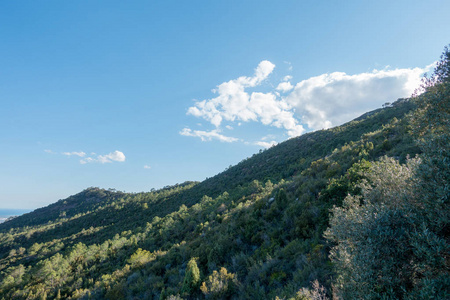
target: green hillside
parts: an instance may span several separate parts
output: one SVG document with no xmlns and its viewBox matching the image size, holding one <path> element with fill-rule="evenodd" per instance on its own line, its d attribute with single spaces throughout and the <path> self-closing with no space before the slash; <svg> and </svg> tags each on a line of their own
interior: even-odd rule
<svg viewBox="0 0 450 300">
<path fill-rule="evenodd" d="M 450 284 L 448 207 L 449 189 L 449 93 L 448 73 L 439 74 L 439 67 L 434 81 L 429 83 L 423 95 L 412 99 L 399 99 L 390 106 L 368 113 L 342 126 L 310 133 L 286 141 L 253 156 L 202 182 L 187 182 L 146 193 L 127 193 L 97 188 L 89 188 L 64 200 L 0 224 L 0 299 L 58 299 L 62 298 L 101 299 L 291 299 L 359 298 L 376 299 L 413 299 L 448 296 Z M 442 68 L 448 65 L 448 51 L 441 61 Z M 393 280 L 391 272 L 396 272 L 398 280 Z"/>
</svg>

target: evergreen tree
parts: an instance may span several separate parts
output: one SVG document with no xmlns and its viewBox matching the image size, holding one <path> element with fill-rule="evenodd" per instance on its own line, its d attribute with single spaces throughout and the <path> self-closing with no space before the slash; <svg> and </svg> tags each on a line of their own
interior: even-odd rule
<svg viewBox="0 0 450 300">
<path fill-rule="evenodd" d="M 182 293 L 185 294 L 190 295 L 198 290 L 199 287 L 201 282 L 200 279 L 200 273 L 199 269 L 197 265 L 196 258 L 191 258 L 187 265 L 187 266 L 183 283 L 182 288 Z"/>
<path fill-rule="evenodd" d="M 167 298 L 167 294 L 165 289 L 163 286 L 163 290 L 162 288 L 160 295 L 159 300 L 165 300 Z"/>
</svg>

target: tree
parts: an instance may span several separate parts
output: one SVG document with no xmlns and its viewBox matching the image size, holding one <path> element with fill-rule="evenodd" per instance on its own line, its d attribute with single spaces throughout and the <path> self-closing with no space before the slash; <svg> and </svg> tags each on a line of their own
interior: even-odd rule
<svg viewBox="0 0 450 300">
<path fill-rule="evenodd" d="M 187 265 L 187 266 L 183 283 L 182 288 L 182 293 L 185 294 L 190 295 L 198 290 L 199 287 L 201 282 L 200 277 L 200 273 L 199 269 L 197 265 L 196 258 L 191 258 Z"/>
<path fill-rule="evenodd" d="M 278 192 L 275 198 L 275 200 L 276 208 L 280 211 L 286 208 L 288 204 L 288 200 L 287 195 L 284 189 L 282 187 Z"/>
<path fill-rule="evenodd" d="M 449 76 L 450 64 L 448 47 L 446 47 L 430 84 L 424 87 L 426 92 L 415 99 L 419 107 L 415 115 L 413 126 L 418 142 L 424 154 L 419 158 L 411 160 L 405 165 L 401 165 L 393 158 L 384 158 L 371 166 L 365 174 L 366 178 L 359 185 L 363 196 L 347 196 L 342 207 L 334 207 L 329 227 L 324 236 L 335 245 L 330 252 L 330 257 L 335 264 L 338 277 L 335 284 L 343 299 L 378 299 L 382 298 L 397 299 L 450 299 L 450 280 L 448 258 L 450 251 L 450 206 L 450 87 Z"/>
<path fill-rule="evenodd" d="M 443 52 L 437 65 L 434 71 L 434 76 L 437 82 L 439 83 L 450 82 L 450 55 L 449 46 L 444 47 L 444 52 Z"/>
<path fill-rule="evenodd" d="M 421 298 L 450 298 L 450 281 L 448 255 L 450 251 L 450 144 L 450 52 L 446 46 L 434 72 L 433 85 L 426 87 L 426 92 L 416 98 L 419 108 L 415 115 L 414 129 L 423 153 L 422 162 L 417 171 L 417 181 L 415 187 L 416 193 L 420 195 L 417 209 L 423 218 L 419 228 L 412 234 L 415 252 L 423 258 L 418 266 L 422 278 L 417 284 L 418 288 L 415 292 L 416 297 Z"/>
<path fill-rule="evenodd" d="M 203 293 L 207 298 L 218 299 L 227 299 L 231 298 L 231 295 L 235 292 L 237 288 L 238 282 L 236 278 L 236 275 L 232 273 L 228 273 L 226 268 L 222 267 L 218 273 L 215 269 L 213 272 L 207 279 L 206 282 L 203 282 L 200 288 Z"/>
<path fill-rule="evenodd" d="M 37 264 L 37 269 L 35 273 L 36 278 L 41 281 L 45 283 L 48 287 L 53 288 L 60 285 L 65 283 L 69 274 L 70 270 L 68 261 L 59 253 L 58 253 L 53 256 L 45 260 L 41 261 Z"/>
<path fill-rule="evenodd" d="M 402 291 L 410 287 L 414 278 L 414 262 L 408 233 L 414 230 L 409 218 L 408 218 L 411 208 L 404 200 L 412 196 L 412 192 L 410 180 L 419 160 L 410 160 L 407 165 L 401 165 L 394 159 L 385 157 L 379 162 L 373 164 L 366 175 L 367 179 L 360 184 L 362 191 L 362 196 L 347 196 L 344 200 L 343 207 L 334 207 L 330 225 L 324 236 L 337 245 L 330 252 L 330 256 L 336 267 L 338 276 L 336 285 L 344 299 L 356 299 L 360 298 L 375 299 L 383 295 L 393 298 L 402 298 Z"/>
<path fill-rule="evenodd" d="M 426 92 L 415 99 L 419 107 L 414 116 L 414 131 L 421 147 L 424 153 L 424 163 L 421 169 L 421 174 L 424 184 L 422 187 L 423 191 L 427 197 L 438 198 L 445 202 L 449 202 L 450 192 L 450 176 L 449 172 L 450 168 L 450 110 L 450 53 L 447 46 L 436 69 L 434 77 L 436 84 L 426 87 Z"/>
<path fill-rule="evenodd" d="M 130 263 L 132 268 L 139 268 L 143 266 L 149 262 L 155 259 L 155 255 L 154 255 L 150 252 L 149 251 L 138 248 L 135 253 L 131 255 L 132 256 L 128 259 L 128 263 Z"/>
<path fill-rule="evenodd" d="M 426 92 L 430 87 L 434 87 L 440 84 L 445 83 L 450 83 L 450 54 L 449 45 L 444 47 L 444 51 L 441 55 L 440 59 L 437 63 L 433 73 L 429 78 L 426 73 L 422 80 L 422 84 L 415 92 L 413 96 L 417 96 L 422 92 Z"/>
</svg>

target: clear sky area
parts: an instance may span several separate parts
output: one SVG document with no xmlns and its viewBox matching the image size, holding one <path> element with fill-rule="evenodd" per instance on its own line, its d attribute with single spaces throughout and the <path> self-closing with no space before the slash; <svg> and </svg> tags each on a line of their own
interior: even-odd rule
<svg viewBox="0 0 450 300">
<path fill-rule="evenodd" d="M 216 174 L 267 147 L 307 132 L 339 125 L 401 97 L 408 97 L 418 85 L 423 72 L 430 71 L 450 39 L 450 1 L 192 1 L 17 1 L 0 1 L 0 208 L 33 209 L 44 206 L 93 186 L 131 192 L 141 192 L 190 180 L 201 181 Z"/>
</svg>

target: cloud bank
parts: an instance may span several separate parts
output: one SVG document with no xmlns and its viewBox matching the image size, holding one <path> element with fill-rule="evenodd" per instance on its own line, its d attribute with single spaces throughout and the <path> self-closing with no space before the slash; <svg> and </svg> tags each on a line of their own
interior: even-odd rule
<svg viewBox="0 0 450 300">
<path fill-rule="evenodd" d="M 286 96 L 285 100 L 289 106 L 295 109 L 296 114 L 307 127 L 314 130 L 335 126 L 351 120 L 366 112 L 380 107 L 386 102 L 391 102 L 402 97 L 408 97 L 413 93 L 414 89 L 420 85 L 421 76 L 426 69 L 415 68 L 413 69 L 375 70 L 370 72 L 353 75 L 349 75 L 342 72 L 336 72 L 328 74 L 324 74 L 304 80 L 296 84 L 292 92 Z"/>
<path fill-rule="evenodd" d="M 409 97 L 420 84 L 421 77 L 431 66 L 424 68 L 384 69 L 350 75 L 343 72 L 333 72 L 309 78 L 293 84 L 291 75 L 284 76 L 273 91 L 265 92 L 248 92 L 249 88 L 256 88 L 269 78 L 275 67 L 270 61 L 264 60 L 256 68 L 252 77 L 243 76 L 220 84 L 212 92 L 218 96 L 200 101 L 196 101 L 194 105 L 188 108 L 187 114 L 204 119 L 216 128 L 210 131 L 193 130 L 187 127 L 180 131 L 180 135 L 197 137 L 204 141 L 219 140 L 225 142 L 235 142 L 237 138 L 227 137 L 221 133 L 221 127 L 224 121 L 228 123 L 235 123 L 239 126 L 241 122 L 257 122 L 267 126 L 272 126 L 284 129 L 288 137 L 294 137 L 302 134 L 307 130 L 325 129 L 351 120 L 366 112 L 380 107 L 387 102 L 391 102 L 403 97 Z M 259 142 L 255 144 L 266 147 L 270 145 L 266 142 Z M 224 127 L 231 130 L 230 124 Z"/>
</svg>

